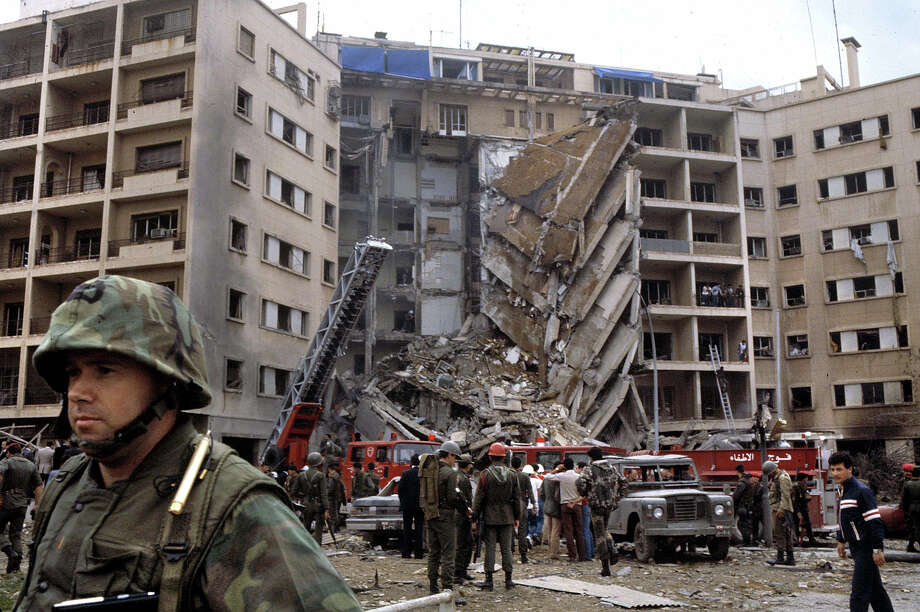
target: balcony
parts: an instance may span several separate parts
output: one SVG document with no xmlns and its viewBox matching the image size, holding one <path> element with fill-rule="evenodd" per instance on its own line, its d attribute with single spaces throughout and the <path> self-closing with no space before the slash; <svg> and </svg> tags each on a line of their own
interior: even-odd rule
<svg viewBox="0 0 920 612">
<path fill-rule="evenodd" d="M 724 256 L 741 257 L 741 245 L 736 243 L 693 242 L 692 250 L 695 255 Z"/>
<path fill-rule="evenodd" d="M 114 58 L 114 41 L 102 41 L 91 43 L 87 47 L 80 49 L 74 49 L 67 53 L 64 63 L 67 67 L 71 67 Z"/>
<path fill-rule="evenodd" d="M 78 177 L 74 178 L 42 183 L 40 190 L 40 198 L 56 197 L 68 195 L 80 194 L 104 189 L 104 177 Z"/>
<path fill-rule="evenodd" d="M 31 202 L 34 184 L 29 183 L 27 184 L 4 188 L 0 188 L 0 204 L 5 204 Z"/>
<path fill-rule="evenodd" d="M 12 250 L 0 250 L 0 268 L 5 270 L 18 269 L 27 267 L 28 261 L 28 252 L 29 251 L 17 248 Z"/>
<path fill-rule="evenodd" d="M 65 114 L 48 117 L 46 121 L 46 130 L 47 132 L 106 123 L 109 119 L 109 110 L 108 105 L 100 108 L 73 114 Z"/>
<path fill-rule="evenodd" d="M 151 255 L 158 256 L 168 255 L 175 251 L 179 251 L 185 249 L 186 234 L 177 232 L 175 228 L 171 229 L 153 229 L 149 237 L 114 240 L 108 242 L 108 256 L 112 258 L 119 257 L 125 258 Z"/>
<path fill-rule="evenodd" d="M 47 317 L 30 318 L 30 326 L 29 335 L 41 335 L 46 334 L 50 327 L 51 317 L 47 315 Z"/>
<path fill-rule="evenodd" d="M 39 119 L 37 115 L 26 118 L 22 118 L 14 125 L 9 126 L 5 129 L 0 130 L 0 140 L 36 135 L 38 133 Z"/>
<path fill-rule="evenodd" d="M 135 46 L 160 41 L 164 41 L 181 36 L 183 37 L 183 45 L 189 44 L 195 42 L 196 38 L 196 31 L 194 27 L 166 31 L 149 34 L 143 37 L 131 40 L 123 41 L 122 46 L 122 55 L 132 55 Z"/>
<path fill-rule="evenodd" d="M 139 169 L 115 171 L 112 176 L 112 189 L 125 188 L 126 179 L 162 172 L 174 171 L 176 175 L 176 180 L 187 179 L 189 175 L 189 165 L 188 161 L 183 162 L 165 161 L 164 162 L 146 165 Z M 169 183 L 165 180 L 154 181 L 160 185 Z M 133 187 L 128 180 L 129 183 L 128 188 Z"/>
<path fill-rule="evenodd" d="M 640 238 L 640 250 L 645 251 L 652 251 L 691 254 L 690 242 L 685 240 L 660 239 L 654 238 Z"/>
<path fill-rule="evenodd" d="M 32 61 L 27 60 L 4 65 L 0 65 L 0 80 L 5 80 L 33 74 L 41 73 L 42 69 L 42 65 L 41 61 Z"/>
<path fill-rule="evenodd" d="M 94 245 L 87 244 L 43 249 L 38 258 L 37 265 L 45 265 L 81 261 L 94 261 L 99 259 L 99 246 L 98 242 Z"/>
<path fill-rule="evenodd" d="M 192 105 L 192 91 L 188 91 L 181 95 L 170 98 L 164 98 L 151 100 L 137 99 L 127 102 L 119 104 L 117 110 L 117 120 L 123 120 L 129 118 L 129 114 L 136 114 L 130 113 L 131 109 L 136 109 L 140 107 L 146 106 L 178 99 L 180 110 L 189 109 Z"/>
</svg>

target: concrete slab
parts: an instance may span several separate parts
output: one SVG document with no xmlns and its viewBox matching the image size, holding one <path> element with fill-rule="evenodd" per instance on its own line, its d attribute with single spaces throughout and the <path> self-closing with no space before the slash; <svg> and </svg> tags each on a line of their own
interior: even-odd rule
<svg viewBox="0 0 920 612">
<path fill-rule="evenodd" d="M 536 578 L 521 580 L 515 580 L 515 584 L 569 593 L 587 595 L 597 597 L 616 606 L 629 609 L 671 607 L 682 607 L 687 604 L 673 600 L 645 593 L 624 587 L 608 584 L 599 584 L 557 576 L 545 576 Z"/>
</svg>

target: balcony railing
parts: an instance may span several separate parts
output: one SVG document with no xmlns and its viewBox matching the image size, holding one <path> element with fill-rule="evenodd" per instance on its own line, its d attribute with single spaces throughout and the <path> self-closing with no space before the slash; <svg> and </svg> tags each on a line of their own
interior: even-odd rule
<svg viewBox="0 0 920 612">
<path fill-rule="evenodd" d="M 168 98 L 164 98 L 153 100 L 136 99 L 131 101 L 119 104 L 117 110 L 117 119 L 127 119 L 129 109 L 156 103 L 177 99 L 181 99 L 180 107 L 184 109 L 192 107 L 192 91 L 188 91 L 183 94 Z"/>
<path fill-rule="evenodd" d="M 0 204 L 16 203 L 23 202 L 30 202 L 32 198 L 34 184 L 30 183 L 30 184 L 4 188 L 0 189 Z"/>
<path fill-rule="evenodd" d="M 0 329 L 0 337 L 8 338 L 11 337 L 20 337 L 23 333 L 23 321 L 21 319 L 14 319 L 4 320 Z"/>
<path fill-rule="evenodd" d="M 150 34 L 140 38 L 122 42 L 122 55 L 130 55 L 134 46 L 140 44 L 169 39 L 178 36 L 183 35 L 185 44 L 187 44 L 195 41 L 195 28 L 192 27 L 184 29 L 167 31 Z"/>
<path fill-rule="evenodd" d="M 42 70 L 41 61 L 33 62 L 38 64 L 34 67 L 32 62 L 26 60 L 0 66 L 0 80 L 10 79 L 31 74 L 40 73 Z"/>
<path fill-rule="evenodd" d="M 701 242 L 693 242 L 693 248 L 694 254 L 701 255 L 731 256 L 741 257 L 741 245 L 736 243 L 723 243 Z"/>
<path fill-rule="evenodd" d="M 114 54 L 114 41 L 107 41 L 92 44 L 82 49 L 75 49 L 71 50 L 66 54 L 65 61 L 67 66 L 74 66 L 112 58 Z"/>
<path fill-rule="evenodd" d="M 65 114 L 48 117 L 46 121 L 46 131 L 52 131 L 84 126 L 94 125 L 107 122 L 109 118 L 108 108 L 103 108 L 92 111 L 87 111 L 71 114 Z"/>
<path fill-rule="evenodd" d="M 85 177 L 76 177 L 78 178 L 67 179 L 50 182 L 45 182 L 41 184 L 40 197 L 43 198 L 74 194 L 84 193 L 104 189 L 104 179 Z"/>
<path fill-rule="evenodd" d="M 647 251 L 673 252 L 678 253 L 690 253 L 690 241 L 680 240 L 651 238 L 642 238 L 640 241 L 640 249 Z"/>
<path fill-rule="evenodd" d="M 117 171 L 113 173 L 112 184 L 112 188 L 122 188 L 124 184 L 124 178 L 141 174 L 172 169 L 178 169 L 178 179 L 188 178 L 189 174 L 189 164 L 187 161 L 178 163 L 172 161 L 147 165 L 139 169 Z"/>
<path fill-rule="evenodd" d="M 46 334 L 50 327 L 51 317 L 48 316 L 44 317 L 30 318 L 30 335 Z"/>
<path fill-rule="evenodd" d="M 39 121 L 38 117 L 17 121 L 14 125 L 10 125 L 0 129 L 0 139 L 7 139 L 33 135 L 37 134 L 38 130 Z"/>
<path fill-rule="evenodd" d="M 148 237 L 144 238 L 132 238 L 108 241 L 108 257 L 118 257 L 122 247 L 126 247 L 138 245 L 169 241 L 173 241 L 173 251 L 185 249 L 186 234 L 182 232 L 155 238 Z"/>
<path fill-rule="evenodd" d="M 96 244 L 74 245 L 47 249 L 43 249 L 38 256 L 37 265 L 44 265 L 58 263 L 78 261 L 89 261 L 99 259 L 99 245 L 97 240 Z"/>
<path fill-rule="evenodd" d="M 8 250 L 0 250 L 0 269 L 16 269 L 26 267 L 28 263 L 28 252 L 17 249 L 12 252 Z"/>
</svg>

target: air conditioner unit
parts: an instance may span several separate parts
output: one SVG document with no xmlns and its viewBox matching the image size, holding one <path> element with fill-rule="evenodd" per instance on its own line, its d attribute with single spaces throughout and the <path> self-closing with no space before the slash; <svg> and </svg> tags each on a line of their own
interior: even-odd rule
<svg viewBox="0 0 920 612">
<path fill-rule="evenodd" d="M 176 235 L 176 228 L 154 228 L 149 231 L 149 237 L 152 239 L 159 239 L 173 237 Z"/>
</svg>

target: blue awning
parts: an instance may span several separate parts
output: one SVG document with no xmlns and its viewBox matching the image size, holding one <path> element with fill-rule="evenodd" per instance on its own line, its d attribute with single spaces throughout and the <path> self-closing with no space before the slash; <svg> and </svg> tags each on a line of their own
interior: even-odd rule
<svg viewBox="0 0 920 612">
<path fill-rule="evenodd" d="M 386 72 L 389 74 L 424 79 L 430 79 L 430 66 L 428 50 L 402 49 L 387 49 L 386 58 Z"/>
<path fill-rule="evenodd" d="M 385 67 L 385 53 L 383 48 L 377 47 L 355 46 L 342 46 L 341 51 L 341 64 L 343 68 L 361 71 L 365 72 L 384 73 Z"/>
<path fill-rule="evenodd" d="M 343 68 L 358 71 L 423 79 L 430 79 L 430 65 L 428 51 L 423 49 L 386 49 L 379 47 L 343 45 L 341 49 L 341 64 Z"/>
<path fill-rule="evenodd" d="M 619 78 L 652 83 L 660 81 L 654 77 L 653 73 L 601 67 L 595 67 L 594 70 L 597 75 L 602 78 Z"/>
</svg>

